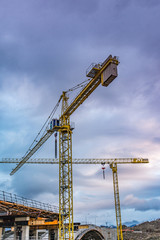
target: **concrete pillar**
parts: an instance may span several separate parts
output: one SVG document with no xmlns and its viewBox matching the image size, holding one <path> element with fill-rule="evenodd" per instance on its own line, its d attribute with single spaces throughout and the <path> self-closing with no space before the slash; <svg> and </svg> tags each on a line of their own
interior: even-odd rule
<svg viewBox="0 0 160 240">
<path fill-rule="evenodd" d="M 29 240 L 29 226 L 17 226 L 16 228 L 15 226 L 14 235 L 14 240 Z"/>
<path fill-rule="evenodd" d="M 14 240 L 22 240 L 22 227 L 21 226 L 17 226 L 16 228 L 15 226 L 14 235 Z"/>
<path fill-rule="evenodd" d="M 102 227 L 101 230 L 103 235 L 105 239 L 106 240 L 116 240 L 117 238 L 117 229 L 116 228 L 114 229 L 106 228 Z"/>
<path fill-rule="evenodd" d="M 22 226 L 22 240 L 29 240 L 29 226 Z"/>
<path fill-rule="evenodd" d="M 29 233 L 31 238 L 32 239 L 36 240 L 37 239 L 36 236 L 36 230 L 34 229 L 35 230 L 31 229 L 33 230 L 30 229 Z"/>
<path fill-rule="evenodd" d="M 16 227 L 14 227 L 14 240 L 16 240 Z"/>
<path fill-rule="evenodd" d="M 54 229 L 50 229 L 48 235 L 48 240 L 55 240 L 55 233 Z"/>
<path fill-rule="evenodd" d="M 0 240 L 2 239 L 3 232 L 3 228 L 1 226 L 0 228 Z"/>
<path fill-rule="evenodd" d="M 35 239 L 38 240 L 38 230 L 39 229 L 35 230 Z"/>
<path fill-rule="evenodd" d="M 54 230 L 55 234 L 55 240 L 58 240 L 59 238 L 59 230 L 57 229 Z"/>
<path fill-rule="evenodd" d="M 15 227 L 14 236 L 14 240 L 29 240 L 29 229 L 28 222 L 30 219 L 30 217 L 16 217 L 15 220 Z"/>
<path fill-rule="evenodd" d="M 36 235 L 35 240 L 41 239 L 39 238 L 44 234 L 45 234 L 49 232 L 45 229 L 37 229 L 36 231 Z"/>
</svg>

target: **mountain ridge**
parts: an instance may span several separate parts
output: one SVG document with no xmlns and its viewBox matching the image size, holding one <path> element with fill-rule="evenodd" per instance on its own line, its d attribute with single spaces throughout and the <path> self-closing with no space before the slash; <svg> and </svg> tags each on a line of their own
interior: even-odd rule
<svg viewBox="0 0 160 240">
<path fill-rule="evenodd" d="M 132 227 L 128 227 L 124 225 L 123 226 L 123 239 L 126 240 L 131 240 L 129 239 L 136 240 L 138 239 L 143 240 L 160 240 L 160 219 L 159 219 L 152 221 L 148 221 L 144 222 Z"/>
</svg>

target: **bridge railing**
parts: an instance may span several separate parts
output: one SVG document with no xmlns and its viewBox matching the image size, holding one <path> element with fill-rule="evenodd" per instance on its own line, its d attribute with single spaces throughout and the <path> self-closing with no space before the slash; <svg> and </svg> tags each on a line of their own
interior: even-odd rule
<svg viewBox="0 0 160 240">
<path fill-rule="evenodd" d="M 56 213 L 60 212 L 59 211 L 59 208 L 56 206 L 51 204 L 45 203 L 43 203 L 39 201 L 25 198 L 26 197 L 21 197 L 15 194 L 10 193 L 3 191 L 0 190 L 0 201 L 3 201 L 13 203 L 20 204 L 27 207 L 30 207 L 39 209 L 49 211 Z"/>
<path fill-rule="evenodd" d="M 15 238 L 14 236 L 10 236 L 5 238 L 3 235 L 1 238 L 0 236 L 0 240 L 6 240 L 4 239 L 9 240 L 22 240 L 22 237 L 17 237 Z M 34 237 L 29 237 L 29 239 L 28 240 L 48 240 L 48 236 L 46 237 L 36 237 L 38 238 Z M 28 239 L 24 239 L 26 240 Z"/>
</svg>

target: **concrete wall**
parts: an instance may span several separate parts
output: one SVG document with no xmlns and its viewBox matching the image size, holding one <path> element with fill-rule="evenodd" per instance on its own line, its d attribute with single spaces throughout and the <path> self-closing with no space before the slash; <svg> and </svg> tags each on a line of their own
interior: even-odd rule
<svg viewBox="0 0 160 240">
<path fill-rule="evenodd" d="M 102 227 L 101 230 L 105 238 L 105 240 L 117 240 L 117 229 L 113 228 L 108 228 Z"/>
</svg>

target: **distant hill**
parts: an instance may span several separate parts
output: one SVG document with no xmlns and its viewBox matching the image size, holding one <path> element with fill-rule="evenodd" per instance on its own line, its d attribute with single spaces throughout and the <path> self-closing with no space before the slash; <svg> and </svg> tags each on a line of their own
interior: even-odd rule
<svg viewBox="0 0 160 240">
<path fill-rule="evenodd" d="M 130 222 L 125 222 L 122 224 L 128 226 L 126 227 L 131 227 L 135 226 L 139 224 L 139 222 L 135 220 L 134 220 Z"/>
<path fill-rule="evenodd" d="M 124 240 L 138 240 L 136 239 L 145 240 L 160 240 L 160 219 L 157 219 L 157 220 L 149 222 L 149 221 L 139 224 L 133 227 L 127 227 L 123 228 L 123 234 Z"/>
</svg>

